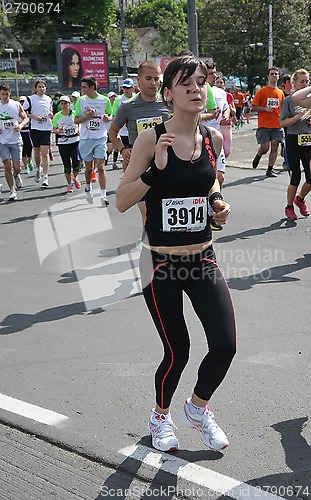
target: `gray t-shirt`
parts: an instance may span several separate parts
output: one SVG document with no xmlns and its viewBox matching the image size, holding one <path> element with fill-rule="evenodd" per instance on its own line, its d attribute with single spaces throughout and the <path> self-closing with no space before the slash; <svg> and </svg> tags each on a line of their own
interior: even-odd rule
<svg viewBox="0 0 311 500">
<path fill-rule="evenodd" d="M 129 140 L 131 145 L 133 145 L 138 135 L 142 130 L 153 127 L 157 124 L 167 121 L 169 119 L 170 111 L 160 95 L 158 93 L 155 101 L 144 101 L 141 97 L 139 92 L 137 95 L 119 105 L 116 115 L 113 120 L 113 122 L 119 129 L 126 123 L 129 133 Z"/>
<path fill-rule="evenodd" d="M 296 116 L 301 108 L 294 102 L 291 95 L 286 97 L 283 102 L 281 108 L 280 116 L 280 120 L 282 120 Z M 298 120 L 296 123 L 290 126 L 286 127 L 287 134 L 293 135 L 306 134 L 310 134 L 311 130 L 308 125 L 306 120 Z"/>
</svg>

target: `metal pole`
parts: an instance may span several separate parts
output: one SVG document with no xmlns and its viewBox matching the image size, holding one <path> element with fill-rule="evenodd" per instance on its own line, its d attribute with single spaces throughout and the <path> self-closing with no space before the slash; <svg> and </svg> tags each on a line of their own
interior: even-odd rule
<svg viewBox="0 0 311 500">
<path fill-rule="evenodd" d="M 16 83 L 16 92 L 18 99 L 19 97 L 19 92 L 18 79 L 17 66 L 17 62 L 15 59 L 15 67 Z"/>
<path fill-rule="evenodd" d="M 187 6 L 188 28 L 188 49 L 192 51 L 197 58 L 199 54 L 198 47 L 198 28 L 196 8 L 196 0 L 187 0 Z"/>
<path fill-rule="evenodd" d="M 123 76 L 123 80 L 127 78 L 127 69 L 126 54 L 125 45 L 126 41 L 125 36 L 125 30 L 124 9 L 124 0 L 120 0 L 120 4 L 121 24 L 121 37 L 122 57 Z"/>
<path fill-rule="evenodd" d="M 268 62 L 269 68 L 273 66 L 273 40 L 272 21 L 272 6 L 270 3 L 269 8 L 269 55 Z"/>
</svg>

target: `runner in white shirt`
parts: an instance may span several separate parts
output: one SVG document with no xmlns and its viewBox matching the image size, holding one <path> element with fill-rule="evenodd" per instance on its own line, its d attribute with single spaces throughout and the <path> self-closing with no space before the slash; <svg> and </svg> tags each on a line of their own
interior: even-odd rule
<svg viewBox="0 0 311 500">
<path fill-rule="evenodd" d="M 107 97 L 102 95 L 97 92 L 97 83 L 94 77 L 87 76 L 82 79 L 81 87 L 84 95 L 78 99 L 75 109 L 75 124 L 81 124 L 79 151 L 85 163 L 85 171 L 86 189 L 85 187 L 86 200 L 90 203 L 94 202 L 91 183 L 93 160 L 95 161 L 99 177 L 99 182 L 101 190 L 101 202 L 104 207 L 109 205 L 106 191 L 107 179 L 105 168 L 107 133 L 107 128 L 106 123 L 112 120 L 112 109 L 110 101 Z"/>
<path fill-rule="evenodd" d="M 120 104 L 121 104 L 134 96 L 134 81 L 130 78 L 126 78 L 121 87 L 123 91 L 123 94 L 118 96 L 115 100 L 113 105 L 113 109 L 112 113 L 113 117 L 117 115 L 116 114 Z M 128 129 L 126 123 L 119 129 L 119 135 L 121 140 L 123 144 L 126 148 L 130 145 Z M 123 170 L 125 171 L 126 167 L 123 163 Z"/>
<path fill-rule="evenodd" d="M 216 113 L 216 117 L 213 119 L 205 122 L 208 127 L 213 127 L 220 132 L 220 122 L 224 123 L 229 123 L 230 115 L 230 109 L 227 100 L 225 91 L 215 86 L 216 78 L 216 66 L 214 62 L 207 61 L 206 64 L 208 71 L 207 75 L 207 80 L 211 87 L 215 100 L 217 108 Z M 224 181 L 225 169 L 226 164 L 225 161 L 225 155 L 223 147 L 218 157 L 217 166 L 217 179 L 219 183 L 221 190 Z M 213 230 L 221 230 L 222 226 L 216 223 L 212 219 L 211 224 Z M 203 112 L 201 116 L 204 121 L 206 119 Z"/>
<path fill-rule="evenodd" d="M 113 149 L 113 145 L 110 138 L 109 137 L 109 130 L 112 122 L 109 122 L 106 124 L 107 128 L 107 135 L 108 133 L 107 142 L 107 156 L 105 162 L 105 167 L 108 163 L 108 159 L 112 152 L 113 152 L 113 156 L 112 169 L 115 170 L 119 170 L 119 166 L 117 164 L 118 155 L 118 151 Z M 118 95 L 114 92 L 112 91 L 107 94 L 107 96 L 110 101 L 113 110 L 114 103 Z"/>
<path fill-rule="evenodd" d="M 80 97 L 80 92 L 78 91 L 73 91 L 71 95 L 71 98 L 72 102 L 71 106 L 70 106 L 73 111 L 75 111 L 75 106 L 79 97 Z"/>
<path fill-rule="evenodd" d="M 5 171 L 5 177 L 10 191 L 9 200 L 15 201 L 17 197 L 12 172 L 12 162 L 16 187 L 20 189 L 23 185 L 20 174 L 21 170 L 22 154 L 22 139 L 20 131 L 25 126 L 28 121 L 28 119 L 19 102 L 10 99 L 11 91 L 9 85 L 0 83 L 0 156 L 3 162 Z"/>
<path fill-rule="evenodd" d="M 217 108 L 216 115 L 214 119 L 208 121 L 207 124 L 209 127 L 213 127 L 220 132 L 220 122 L 224 123 L 229 122 L 230 116 L 230 109 L 227 100 L 225 91 L 215 86 L 216 78 L 216 67 L 215 63 L 209 61 L 206 63 L 208 70 L 208 83 L 211 85 Z M 217 178 L 219 182 L 221 188 L 224 181 L 225 165 L 225 157 L 223 147 L 218 158 L 217 173 Z"/>
<path fill-rule="evenodd" d="M 28 122 L 23 128 L 21 131 L 21 134 L 23 142 L 22 158 L 22 162 L 24 166 L 24 172 L 25 174 L 29 174 L 33 169 L 32 156 L 32 151 L 33 147 L 30 136 L 30 127 L 29 120 Z M 26 96 L 20 96 L 20 97 L 19 101 L 22 107 L 27 98 Z"/>
<path fill-rule="evenodd" d="M 36 169 L 35 181 L 39 182 L 41 178 L 41 164 L 43 169 L 43 178 L 42 187 L 47 188 L 48 184 L 49 158 L 49 150 L 51 142 L 52 120 L 53 116 L 52 107 L 52 99 L 46 95 L 46 84 L 44 80 L 38 79 L 35 83 L 33 95 L 27 97 L 27 99 L 24 103 L 23 107 L 31 120 L 30 124 L 31 128 L 30 134 L 34 149 L 34 154 L 37 171 Z"/>
</svg>

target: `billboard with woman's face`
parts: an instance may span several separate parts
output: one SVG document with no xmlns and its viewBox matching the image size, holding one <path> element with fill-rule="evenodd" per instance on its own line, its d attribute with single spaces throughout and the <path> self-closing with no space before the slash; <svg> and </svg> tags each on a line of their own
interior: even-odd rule
<svg viewBox="0 0 311 500">
<path fill-rule="evenodd" d="M 70 89 L 81 90 L 81 79 L 85 76 L 93 75 L 96 78 L 98 87 L 108 89 L 109 85 L 108 76 L 108 67 L 107 44 L 71 42 L 56 42 L 58 74 L 59 83 L 61 90 Z"/>
</svg>

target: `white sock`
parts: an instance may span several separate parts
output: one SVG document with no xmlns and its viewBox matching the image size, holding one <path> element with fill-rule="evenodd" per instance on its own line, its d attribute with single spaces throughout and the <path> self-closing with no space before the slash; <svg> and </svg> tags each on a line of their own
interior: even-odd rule
<svg viewBox="0 0 311 500">
<path fill-rule="evenodd" d="M 43 174 L 43 178 L 45 179 L 49 177 L 48 176 L 47 174 Z"/>
<path fill-rule="evenodd" d="M 199 415 L 203 415 L 204 411 L 206 407 L 199 407 L 193 404 L 192 399 L 190 399 L 189 408 L 190 412 L 194 415 L 196 414 Z"/>
<path fill-rule="evenodd" d="M 106 197 L 106 189 L 101 189 L 101 192 L 102 196 Z"/>
<path fill-rule="evenodd" d="M 86 184 L 86 190 L 88 191 L 92 190 L 91 185 L 90 184 Z"/>
</svg>

